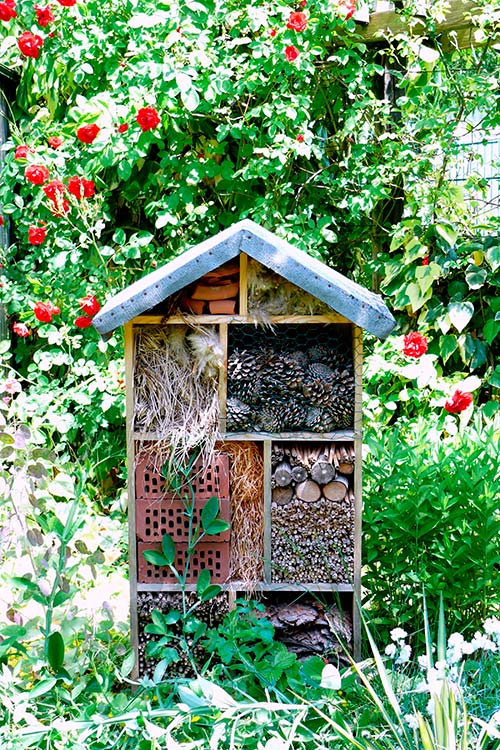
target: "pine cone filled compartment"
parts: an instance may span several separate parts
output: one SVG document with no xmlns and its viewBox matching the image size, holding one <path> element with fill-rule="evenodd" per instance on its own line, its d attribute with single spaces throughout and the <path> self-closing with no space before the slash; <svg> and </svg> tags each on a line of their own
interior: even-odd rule
<svg viewBox="0 0 500 750">
<path fill-rule="evenodd" d="M 307 442 L 303 443 L 274 443 L 271 458 L 272 470 L 271 543 L 272 583 L 323 583 L 352 584 L 354 567 L 354 478 L 350 464 L 350 475 L 339 472 L 339 455 L 341 451 L 353 457 L 353 444 Z"/>
<path fill-rule="evenodd" d="M 304 431 L 326 433 L 353 428 L 354 419 L 354 403 L 355 385 L 352 346 L 352 331 L 350 325 L 330 324 L 279 324 L 272 328 L 238 325 L 230 326 L 227 373 L 227 433 L 254 432 L 276 434 Z"/>
</svg>

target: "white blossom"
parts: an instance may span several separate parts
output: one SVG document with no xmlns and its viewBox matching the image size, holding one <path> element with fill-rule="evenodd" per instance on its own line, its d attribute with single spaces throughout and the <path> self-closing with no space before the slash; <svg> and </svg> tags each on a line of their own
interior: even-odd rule
<svg viewBox="0 0 500 750">
<path fill-rule="evenodd" d="M 385 653 L 388 657 L 393 658 L 395 656 L 397 649 L 396 645 L 393 643 L 388 645 L 387 645 L 385 649 Z"/>
<path fill-rule="evenodd" d="M 418 721 L 417 717 L 413 714 L 407 714 L 403 717 L 407 725 L 412 729 L 417 729 L 418 727 Z"/>
<path fill-rule="evenodd" d="M 411 656 L 412 650 L 410 645 L 406 644 L 401 647 L 399 655 L 395 661 L 396 664 L 400 664 L 407 663 Z"/>
<path fill-rule="evenodd" d="M 484 634 L 478 631 L 474 635 L 471 643 L 474 645 L 475 649 L 480 649 L 493 651 L 497 651 L 497 646 L 494 641 L 490 639 Z"/>
<path fill-rule="evenodd" d="M 403 640 L 408 636 L 407 632 L 403 629 L 398 627 L 393 629 L 390 633 L 391 639 L 394 641 Z"/>
</svg>

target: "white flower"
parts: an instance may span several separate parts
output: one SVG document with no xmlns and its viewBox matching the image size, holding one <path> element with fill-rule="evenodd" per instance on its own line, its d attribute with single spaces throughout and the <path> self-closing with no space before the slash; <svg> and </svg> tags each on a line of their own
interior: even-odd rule
<svg viewBox="0 0 500 750">
<path fill-rule="evenodd" d="M 492 635 L 500 635 L 500 618 L 490 617 L 485 620 L 484 625 L 484 629 L 487 634 Z"/>
<path fill-rule="evenodd" d="M 396 664 L 402 664 L 408 662 L 411 656 L 412 649 L 410 645 L 406 644 L 401 647 L 401 649 L 398 657 L 395 661 Z"/>
<path fill-rule="evenodd" d="M 474 636 L 471 642 L 475 649 L 480 649 L 493 651 L 497 651 L 497 646 L 494 641 L 490 639 L 484 634 L 477 631 Z"/>
<path fill-rule="evenodd" d="M 419 665 L 421 668 L 426 670 L 430 667 L 429 660 L 427 656 L 428 655 L 420 655 L 417 660 Z"/>
<path fill-rule="evenodd" d="M 388 657 L 393 658 L 395 656 L 397 649 L 396 645 L 393 643 L 388 645 L 385 649 L 385 653 Z"/>
<path fill-rule="evenodd" d="M 418 721 L 417 717 L 413 714 L 407 714 L 403 717 L 408 726 L 412 729 L 417 729 L 418 727 Z"/>
<path fill-rule="evenodd" d="M 457 632 L 454 633 L 449 636 L 448 641 L 448 646 L 451 647 L 461 647 L 464 641 L 464 639 L 463 635 Z"/>
<path fill-rule="evenodd" d="M 408 635 L 406 631 L 401 628 L 398 627 L 393 629 L 390 633 L 391 638 L 393 641 L 404 640 L 407 636 Z"/>
</svg>

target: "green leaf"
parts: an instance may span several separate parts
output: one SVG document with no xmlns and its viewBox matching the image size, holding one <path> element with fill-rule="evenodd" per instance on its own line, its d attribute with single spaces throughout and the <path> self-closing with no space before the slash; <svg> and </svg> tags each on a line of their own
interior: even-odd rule
<svg viewBox="0 0 500 750">
<path fill-rule="evenodd" d="M 463 331 L 471 319 L 474 313 L 474 306 L 471 302 L 465 301 L 467 302 L 453 302 L 448 305 L 448 314 L 451 321 L 456 330 L 459 332 Z"/>
<path fill-rule="evenodd" d="M 205 590 L 210 584 L 210 580 L 211 578 L 209 570 L 205 568 L 200 571 L 197 581 L 196 585 L 196 589 L 198 596 L 201 596 Z"/>
<path fill-rule="evenodd" d="M 122 679 L 129 676 L 134 668 L 136 659 L 135 652 L 134 650 L 130 649 L 127 653 L 124 659 L 120 668 L 120 675 Z"/>
<path fill-rule="evenodd" d="M 219 585 L 213 584 L 209 586 L 199 595 L 200 601 L 206 602 L 216 597 L 222 591 L 222 587 Z"/>
<path fill-rule="evenodd" d="M 485 256 L 488 263 L 493 271 L 497 271 L 500 266 L 500 246 L 495 246 L 490 248 L 485 252 Z"/>
<path fill-rule="evenodd" d="M 33 700 L 38 697 L 45 694 L 51 690 L 57 683 L 57 679 L 54 677 L 53 677 L 42 680 L 29 691 L 30 700 Z"/>
<path fill-rule="evenodd" d="M 142 553 L 145 560 L 150 563 L 157 566 L 165 566 L 170 565 L 168 561 L 162 553 L 156 550 L 146 550 Z"/>
<path fill-rule="evenodd" d="M 440 353 L 443 359 L 443 362 L 446 363 L 451 355 L 455 352 L 458 346 L 458 341 L 456 335 L 444 335 L 439 338 L 439 343 Z"/>
<path fill-rule="evenodd" d="M 437 223 L 435 226 L 436 233 L 451 247 L 455 245 L 457 238 L 458 234 L 454 227 L 448 224 L 441 223 Z"/>
<path fill-rule="evenodd" d="M 172 538 L 169 534 L 164 534 L 162 538 L 162 548 L 163 554 L 166 560 L 168 565 L 173 565 L 174 563 L 176 551 L 175 544 Z"/>
<path fill-rule="evenodd" d="M 55 631 L 49 636 L 48 643 L 48 662 L 52 669 L 56 672 L 63 666 L 65 649 L 64 639 L 59 631 Z"/>
<path fill-rule="evenodd" d="M 71 499 L 75 496 L 74 481 L 72 477 L 67 474 L 60 472 L 54 480 L 50 482 L 47 489 L 53 496 Z"/>
<path fill-rule="evenodd" d="M 496 337 L 500 331 L 500 321 L 489 319 L 486 323 L 483 329 L 483 336 L 490 346 Z"/>
<path fill-rule="evenodd" d="M 200 99 L 196 89 L 192 88 L 186 92 L 181 90 L 180 97 L 182 102 L 187 110 L 191 112 L 196 110 L 200 103 Z"/>
<path fill-rule="evenodd" d="M 466 280 L 468 285 L 470 289 L 478 289 L 482 287 L 488 278 L 488 273 L 486 269 L 482 268 L 472 265 L 467 268 L 465 275 Z"/>
</svg>

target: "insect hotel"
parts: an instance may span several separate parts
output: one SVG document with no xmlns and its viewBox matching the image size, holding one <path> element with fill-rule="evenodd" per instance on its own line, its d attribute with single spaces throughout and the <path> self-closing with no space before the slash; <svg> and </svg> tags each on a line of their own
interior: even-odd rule
<svg viewBox="0 0 500 750">
<path fill-rule="evenodd" d="M 143 659 L 144 628 L 153 609 L 167 610 L 178 605 L 180 585 L 171 568 L 149 562 L 143 552 L 160 549 L 163 536 L 168 533 L 175 544 L 175 569 L 185 569 L 190 524 L 186 514 L 186 487 L 169 481 L 179 467 L 191 466 L 188 481 L 194 502 L 191 524 L 198 524 L 207 501 L 213 496 L 219 499 L 220 516 L 230 522 L 229 530 L 202 537 L 190 556 L 185 578 L 188 589 L 195 591 L 197 577 L 204 568 L 223 591 L 207 605 L 206 618 L 221 617 L 239 596 L 260 598 L 279 638 L 300 656 L 340 649 L 340 641 L 356 651 L 358 628 L 355 603 L 360 596 L 361 534 L 361 449 L 362 329 L 383 339 L 393 328 L 394 320 L 380 298 L 252 222 L 245 220 L 194 247 L 111 298 L 93 322 L 103 336 L 125 325 L 132 643 L 139 651 L 140 671 L 147 669 Z"/>
</svg>

